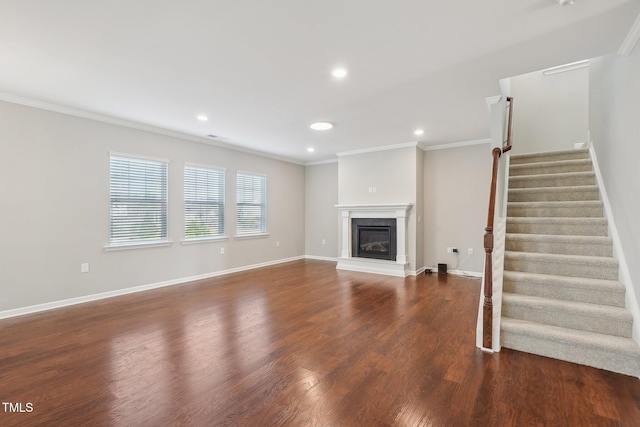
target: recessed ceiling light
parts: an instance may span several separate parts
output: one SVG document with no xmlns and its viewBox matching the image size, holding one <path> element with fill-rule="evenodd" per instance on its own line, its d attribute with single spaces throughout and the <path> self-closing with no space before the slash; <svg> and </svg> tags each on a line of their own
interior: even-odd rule
<svg viewBox="0 0 640 427">
<path fill-rule="evenodd" d="M 331 73 L 334 77 L 339 78 L 345 78 L 348 73 L 348 71 L 344 68 L 334 68 Z"/>
<path fill-rule="evenodd" d="M 208 119 L 207 115 L 201 114 L 197 116 L 197 119 L 201 121 L 207 121 Z"/>
<path fill-rule="evenodd" d="M 424 130 L 420 129 L 418 129 L 414 131 L 414 133 L 416 136 L 420 136 L 424 134 Z"/>
<path fill-rule="evenodd" d="M 332 128 L 333 128 L 333 124 L 328 122 L 315 122 L 310 125 L 311 129 L 322 131 L 323 130 L 328 130 Z"/>
<path fill-rule="evenodd" d="M 315 151 L 316 150 L 312 147 L 308 147 L 307 150 L 310 154 L 311 153 Z"/>
</svg>

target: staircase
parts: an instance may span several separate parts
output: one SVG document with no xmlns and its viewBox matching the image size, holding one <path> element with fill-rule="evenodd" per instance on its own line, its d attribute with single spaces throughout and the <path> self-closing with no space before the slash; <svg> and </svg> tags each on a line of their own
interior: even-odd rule
<svg viewBox="0 0 640 427">
<path fill-rule="evenodd" d="M 640 347 L 631 339 L 632 315 L 625 308 L 625 288 L 618 281 L 618 262 L 612 256 L 612 240 L 608 235 L 608 229 L 588 150 L 565 151 L 511 156 L 507 214 L 501 329 L 501 346 L 509 348 L 640 377 Z"/>
</svg>

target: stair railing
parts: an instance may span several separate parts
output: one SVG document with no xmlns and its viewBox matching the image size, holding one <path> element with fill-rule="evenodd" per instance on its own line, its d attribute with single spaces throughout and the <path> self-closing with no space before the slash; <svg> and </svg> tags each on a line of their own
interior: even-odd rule
<svg viewBox="0 0 640 427">
<path fill-rule="evenodd" d="M 499 339 L 494 339 L 494 333 L 499 338 L 500 303 L 497 311 L 493 302 L 495 283 L 499 282 L 501 291 L 504 249 L 504 243 L 508 178 L 508 156 L 501 157 L 503 153 L 510 151 L 512 147 L 513 98 L 508 97 L 503 101 L 492 105 L 492 168 L 487 221 L 484 237 L 485 260 L 483 282 L 482 287 L 483 291 L 481 308 L 479 312 L 477 345 L 483 349 L 491 351 L 499 350 Z M 494 227 L 497 216 L 499 220 L 498 240 L 496 240 L 496 231 Z"/>
</svg>

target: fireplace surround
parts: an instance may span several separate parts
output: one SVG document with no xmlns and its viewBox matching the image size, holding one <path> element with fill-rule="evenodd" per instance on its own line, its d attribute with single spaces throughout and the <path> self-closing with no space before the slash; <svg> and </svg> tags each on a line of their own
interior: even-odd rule
<svg viewBox="0 0 640 427">
<path fill-rule="evenodd" d="M 399 203 L 401 204 L 351 205 L 335 205 L 340 212 L 341 220 L 341 251 L 338 260 L 337 269 L 377 273 L 404 277 L 408 275 L 407 236 L 407 224 L 409 211 L 412 207 L 412 203 Z"/>
</svg>

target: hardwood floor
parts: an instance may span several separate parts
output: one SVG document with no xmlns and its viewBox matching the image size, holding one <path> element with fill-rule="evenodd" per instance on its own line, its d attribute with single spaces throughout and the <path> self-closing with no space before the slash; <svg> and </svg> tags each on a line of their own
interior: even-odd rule
<svg viewBox="0 0 640 427">
<path fill-rule="evenodd" d="M 505 349 L 497 354 L 485 354 L 474 347 L 480 280 L 452 276 L 424 275 L 404 279 L 335 270 L 335 263 L 307 260 L 0 321 L 0 422 L 1 426 L 169 426 L 550 426 L 640 426 L 640 379 Z M 9 412 L 19 402 L 24 413 Z"/>
</svg>

